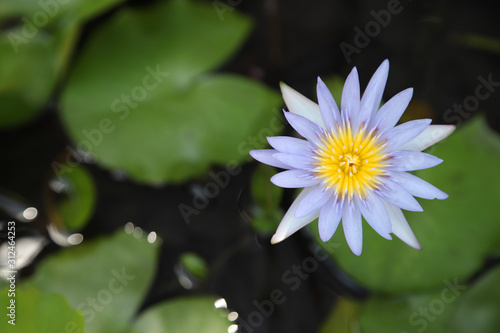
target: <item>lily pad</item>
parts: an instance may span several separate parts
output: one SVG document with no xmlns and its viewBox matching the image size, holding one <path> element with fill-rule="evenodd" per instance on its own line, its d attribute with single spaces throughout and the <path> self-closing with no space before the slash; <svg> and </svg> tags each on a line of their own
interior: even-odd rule
<svg viewBox="0 0 500 333">
<path fill-rule="evenodd" d="M 451 332 L 461 333 L 470 332 L 497 333 L 500 326 L 500 267 L 496 267 L 482 277 L 460 298 L 454 318 L 454 323 Z"/>
<path fill-rule="evenodd" d="M 410 295 L 403 295 L 392 297 L 374 297 L 367 301 L 362 308 L 359 320 L 361 331 L 365 333 L 391 332 L 408 333 L 416 333 L 420 332 L 433 333 L 438 333 L 455 332 L 450 330 L 450 326 L 457 304 L 458 297 L 463 296 L 459 292 L 457 297 L 447 286 L 443 286 L 443 289 L 426 293 Z"/>
<path fill-rule="evenodd" d="M 144 332 L 155 333 L 203 333 L 228 332 L 228 327 L 232 324 L 227 318 L 226 309 L 215 309 L 214 304 L 215 298 L 207 296 L 205 297 L 185 297 L 162 303 L 146 310 L 137 320 L 132 328 L 131 333 L 140 333 Z"/>
<path fill-rule="evenodd" d="M 25 42 L 16 40 L 15 35 L 20 36 L 21 32 L 17 28 L 4 33 L 0 33 L 0 129 L 24 123 L 42 111 L 49 98 L 56 81 L 56 71 L 57 61 L 56 56 L 57 40 L 51 35 L 40 33 Z"/>
<path fill-rule="evenodd" d="M 440 188 L 449 194 L 449 198 L 443 201 L 435 200 L 419 200 L 425 212 L 405 212 L 407 219 L 423 249 L 418 251 L 399 241 L 396 237 L 391 241 L 383 239 L 365 223 L 363 230 L 363 254 L 359 257 L 352 254 L 347 245 L 340 228 L 330 242 L 342 244 L 330 252 L 342 268 L 356 280 L 375 291 L 389 293 L 431 289 L 440 285 L 444 280 L 457 278 L 463 282 L 480 268 L 488 254 L 493 253 L 500 240 L 500 224 L 495 222 L 497 217 L 496 207 L 500 192 L 500 137 L 488 128 L 482 117 L 477 117 L 450 137 L 429 151 L 444 160 L 442 165 L 426 170 L 418 171 L 416 175 Z M 317 223 L 311 223 L 319 244 L 323 244 L 317 234 Z M 332 247 L 325 246 L 325 250 L 329 251 Z"/>
<path fill-rule="evenodd" d="M 42 1 L 24 0 L 3 0 L 0 4 L 0 18 L 5 18 L 18 16 L 22 16 L 23 25 L 28 26 L 27 29 L 32 29 L 31 26 L 37 29 L 44 29 L 49 30 L 57 28 L 57 24 L 73 24 L 77 21 L 82 21 L 97 15 L 117 4 L 125 0 L 51 0 Z"/>
<path fill-rule="evenodd" d="M 81 311 L 85 319 L 86 327 L 86 332 L 123 332 L 139 308 L 147 292 L 154 275 L 158 250 L 157 246 L 149 243 L 143 238 L 139 239 L 122 231 L 110 237 L 101 239 L 64 250 L 42 261 L 34 275 L 27 283 L 46 293 L 56 293 L 65 297 L 73 308 Z"/>
<path fill-rule="evenodd" d="M 348 299 L 339 299 L 338 303 L 335 304 L 333 309 L 330 314 L 322 325 L 319 333 L 332 333 L 336 332 L 355 333 L 359 333 L 359 315 L 361 304 Z"/>
<path fill-rule="evenodd" d="M 209 270 L 205 261 L 202 257 L 197 254 L 193 252 L 185 252 L 180 256 L 179 260 L 180 264 L 184 267 L 186 271 L 194 277 L 198 279 L 204 279 L 208 276 Z"/>
<path fill-rule="evenodd" d="M 54 206 L 48 207 L 53 210 L 53 214 L 50 218 L 55 218 L 64 227 L 72 231 L 79 231 L 86 225 L 93 213 L 96 201 L 96 189 L 92 177 L 83 167 L 79 166 L 71 168 L 71 172 L 66 173 L 62 176 L 57 181 L 60 186 L 60 195 L 51 194 L 50 201 L 52 204 L 52 196 L 56 195 Z"/>
<path fill-rule="evenodd" d="M 61 115 L 66 129 L 78 146 L 97 155 L 99 164 L 105 168 L 121 170 L 138 182 L 154 184 L 169 182 L 179 182 L 206 172 L 212 164 L 224 164 L 231 160 L 241 161 L 247 158 L 248 145 L 242 146 L 251 136 L 255 136 L 262 127 L 268 126 L 273 116 L 273 109 L 281 104 L 281 98 L 273 91 L 254 81 L 233 75 L 209 75 L 207 71 L 219 66 L 243 41 L 250 28 L 250 20 L 235 12 L 227 13 L 223 25 L 211 5 L 183 0 L 174 0 L 139 9 L 122 9 L 89 38 L 76 62 L 63 95 Z"/>
<path fill-rule="evenodd" d="M 72 309 L 68 303 L 62 296 L 54 294 L 43 294 L 39 291 L 33 288 L 25 288 L 19 287 L 15 288 L 15 296 L 9 297 L 9 287 L 0 290 L 0 302 L 2 305 L 2 311 L 4 314 L 0 323 L 0 331 L 5 333 L 10 332 L 37 333 L 70 332 L 83 332 L 84 328 L 84 317 L 76 310 Z"/>
<path fill-rule="evenodd" d="M 500 325 L 500 266 L 483 275 L 471 286 L 463 285 L 456 279 L 443 281 L 440 288 L 430 292 L 408 295 L 376 296 L 367 301 L 362 307 L 359 322 L 364 333 L 389 332 L 411 333 L 415 332 L 446 333 L 478 332 L 487 333 L 497 332 Z"/>
<path fill-rule="evenodd" d="M 102 1 L 98 0 L 46 1 L 31 1 L 5 0 L 0 3 L 0 25 L 3 20 L 11 19 L 10 27 L 0 32 L 0 129 L 22 124 L 33 118 L 45 109 L 60 76 L 65 70 L 80 31 L 81 24 L 86 20 L 108 9 L 113 5 L 124 0 L 110 0 Z"/>
</svg>

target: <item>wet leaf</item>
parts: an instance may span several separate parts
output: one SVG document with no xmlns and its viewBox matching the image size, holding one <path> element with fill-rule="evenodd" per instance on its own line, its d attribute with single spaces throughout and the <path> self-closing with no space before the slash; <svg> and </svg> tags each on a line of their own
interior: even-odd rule
<svg viewBox="0 0 500 333">
<path fill-rule="evenodd" d="M 177 333 L 204 333 L 227 332 L 231 322 L 226 318 L 227 314 L 223 309 L 215 309 L 214 304 L 215 298 L 209 297 L 184 297 L 162 303 L 146 310 L 133 325 L 131 333 L 147 332 L 154 333 L 174 332 Z"/>
<path fill-rule="evenodd" d="M 84 316 L 70 306 L 64 297 L 54 294 L 43 294 L 39 291 L 33 288 L 25 288 L 19 287 L 15 288 L 15 295 L 9 298 L 9 289 L 8 287 L 1 290 L 0 297 L 0 302 L 2 305 L 2 311 L 4 314 L 0 323 L 0 331 L 5 333 L 12 332 L 35 333 L 72 332 L 83 332 L 84 328 Z M 14 314 L 13 318 L 8 314 Z M 4 310 L 9 307 L 14 308 Z M 8 322 L 12 321 L 15 325 Z M 14 303 L 10 302 L 14 299 Z"/>
<path fill-rule="evenodd" d="M 104 238 L 67 249 L 55 254 L 41 262 L 34 275 L 28 283 L 47 293 L 56 293 L 65 297 L 73 308 L 80 310 L 85 318 L 86 332 L 122 332 L 136 313 L 144 298 L 152 281 L 155 272 L 157 252 L 157 247 L 153 244 L 148 243 L 143 237 L 139 239 L 123 232 L 118 232 L 111 237 Z"/>
</svg>

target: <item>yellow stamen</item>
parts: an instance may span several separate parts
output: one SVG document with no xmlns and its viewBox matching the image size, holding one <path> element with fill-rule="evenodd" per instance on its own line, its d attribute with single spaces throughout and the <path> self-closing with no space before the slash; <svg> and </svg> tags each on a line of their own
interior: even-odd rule
<svg viewBox="0 0 500 333">
<path fill-rule="evenodd" d="M 387 156 L 383 152 L 384 145 L 379 140 L 374 131 L 367 133 L 365 127 L 362 127 L 354 137 L 352 130 L 349 124 L 345 124 L 341 127 L 337 127 L 337 133 L 329 133 L 321 140 L 323 145 L 316 150 L 315 175 L 323 180 L 327 187 L 335 187 L 335 192 L 341 200 L 345 198 L 352 198 L 356 194 L 358 197 L 365 198 L 369 190 L 376 189 L 379 185 L 378 176 L 385 175 L 384 167 L 387 165 Z"/>
</svg>

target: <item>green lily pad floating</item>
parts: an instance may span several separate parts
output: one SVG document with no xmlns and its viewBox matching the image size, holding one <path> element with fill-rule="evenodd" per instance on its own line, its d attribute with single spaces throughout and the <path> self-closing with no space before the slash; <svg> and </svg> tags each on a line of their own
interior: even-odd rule
<svg viewBox="0 0 500 333">
<path fill-rule="evenodd" d="M 362 308 L 359 320 L 359 325 L 363 333 L 393 332 L 408 333 L 418 332 L 439 333 L 456 332 L 450 330 L 450 324 L 456 309 L 458 297 L 461 297 L 463 290 L 455 290 L 458 295 L 453 294 L 453 290 L 444 285 L 442 290 L 419 294 L 389 297 L 374 297 L 367 301 Z"/>
<path fill-rule="evenodd" d="M 43 1 L 21 0 L 3 0 L 0 4 L 0 19 L 12 17 L 21 16 L 21 21 L 24 28 L 26 38 L 32 32 L 39 29 L 50 30 L 57 29 L 58 25 L 71 24 L 93 17 L 124 1 L 124 0 L 52 0 Z"/>
<path fill-rule="evenodd" d="M 481 267 L 487 255 L 494 252 L 500 241 L 500 223 L 494 223 L 498 215 L 496 209 L 500 193 L 500 137 L 488 128 L 482 117 L 477 117 L 454 134 L 429 151 L 444 160 L 443 165 L 415 173 L 449 194 L 449 198 L 443 201 L 435 200 L 419 200 L 425 212 L 405 212 L 406 217 L 422 247 L 421 251 L 415 250 L 400 241 L 395 237 L 390 241 L 383 239 L 365 223 L 363 230 L 363 254 L 359 257 L 353 255 L 346 244 L 342 229 L 338 230 L 330 242 L 341 245 L 329 251 L 341 267 L 357 281 L 375 291 L 389 293 L 430 289 L 438 286 L 446 279 L 457 279 L 464 281 Z M 311 223 L 318 243 L 322 244 L 317 233 L 317 223 Z M 325 246 L 326 251 L 334 247 Z"/>
<path fill-rule="evenodd" d="M 123 0 L 102 0 L 42 1 L 5 0 L 0 3 L 0 23 L 6 19 L 20 19 L 16 26 L 3 30 L 0 34 L 0 129 L 20 125 L 29 121 L 45 109 L 57 82 L 61 74 L 65 69 L 80 31 L 80 27 L 85 20 L 103 12 Z"/>
<path fill-rule="evenodd" d="M 174 0 L 139 9 L 122 9 L 89 38 L 77 60 L 63 93 L 61 115 L 64 125 L 78 147 L 97 154 L 99 164 L 105 168 L 122 170 L 137 182 L 153 184 L 168 182 L 179 182 L 206 172 L 212 164 L 225 164 L 232 160 L 240 162 L 248 158 L 247 151 L 256 147 L 251 145 L 249 139 L 257 135 L 259 130 L 269 127 L 274 116 L 273 109 L 281 105 L 281 98 L 273 91 L 251 80 L 233 75 L 211 75 L 206 72 L 218 66 L 241 45 L 250 28 L 250 20 L 236 12 L 226 13 L 223 24 L 211 5 L 183 0 Z M 259 147 L 266 143 L 258 141 Z"/>
<path fill-rule="evenodd" d="M 444 280 L 439 289 L 423 293 L 408 295 L 392 295 L 388 297 L 377 296 L 370 299 L 363 305 L 359 318 L 359 325 L 364 333 L 391 332 L 403 332 L 458 333 L 466 332 L 497 333 L 500 326 L 500 267 L 496 267 L 482 276 L 471 286 L 464 285 L 456 279 Z"/>
<path fill-rule="evenodd" d="M 0 322 L 0 331 L 5 333 L 10 332 L 37 333 L 70 332 L 83 332 L 84 328 L 84 318 L 82 314 L 76 310 L 72 308 L 62 296 L 54 294 L 43 294 L 39 291 L 33 288 L 29 288 L 15 287 L 15 296 L 9 297 L 9 287 L 0 290 L 0 302 L 2 305 L 3 316 Z"/>
<path fill-rule="evenodd" d="M 22 124 L 35 116 L 43 109 L 49 98 L 56 81 L 56 56 L 57 40 L 51 35 L 40 33 L 26 43 L 19 44 L 9 39 L 8 34 L 0 33 L 0 129 Z"/>
<path fill-rule="evenodd" d="M 81 166 L 71 168 L 67 168 L 72 172 L 65 172 L 57 181 L 55 177 L 53 181 L 57 182 L 56 186 L 60 185 L 60 195 L 51 194 L 51 204 L 53 195 L 55 195 L 54 202 L 49 208 L 54 214 L 50 217 L 56 219 L 63 226 L 72 231 L 78 231 L 84 228 L 91 217 L 94 211 L 96 200 L 96 189 L 91 175 Z M 61 166 L 63 169 L 65 166 Z"/>
<path fill-rule="evenodd" d="M 319 333 L 332 333 L 336 332 L 355 333 L 359 333 L 359 315 L 361 304 L 347 299 L 339 299 L 330 314 L 321 326 Z"/>
<path fill-rule="evenodd" d="M 202 257 L 195 253 L 191 252 L 187 252 L 180 255 L 179 262 L 189 274 L 198 279 L 205 279 L 209 272 L 207 265 L 205 261 Z"/>
<path fill-rule="evenodd" d="M 205 333 L 228 332 L 228 327 L 232 324 L 227 318 L 227 314 L 225 309 L 215 309 L 214 304 L 215 298 L 207 296 L 199 297 L 186 297 L 177 299 L 162 303 L 146 310 L 137 320 L 132 326 L 131 333 L 140 333 L 144 332 L 153 333 Z"/>
<path fill-rule="evenodd" d="M 85 319 L 87 333 L 98 332 L 123 332 L 139 308 L 146 294 L 154 276 L 157 260 L 158 249 L 156 245 L 148 243 L 143 237 L 139 239 L 122 231 L 110 237 L 104 238 L 64 250 L 41 262 L 34 275 L 27 283 L 46 293 L 56 293 L 65 297 L 73 308 L 80 310 Z"/>
<path fill-rule="evenodd" d="M 468 290 L 464 294 L 459 300 L 454 318 L 451 332 L 460 333 L 472 332 L 493 333 L 497 333 L 500 326 L 500 267 L 497 266 L 480 279 Z"/>
</svg>

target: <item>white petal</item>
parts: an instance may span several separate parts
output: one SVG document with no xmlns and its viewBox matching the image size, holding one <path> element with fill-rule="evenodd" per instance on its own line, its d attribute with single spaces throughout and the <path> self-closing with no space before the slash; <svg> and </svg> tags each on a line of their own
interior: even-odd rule
<svg viewBox="0 0 500 333">
<path fill-rule="evenodd" d="M 289 111 L 302 116 L 317 124 L 323 128 L 325 128 L 323 120 L 320 113 L 319 106 L 315 103 L 281 81 L 280 86 L 284 100 L 289 110 Z"/>
<path fill-rule="evenodd" d="M 354 67 L 351 72 L 346 79 L 342 93 L 341 104 L 341 111 L 344 117 L 353 124 L 357 124 L 358 115 L 360 107 L 360 91 L 358 73 L 356 67 Z M 358 128 L 353 127 L 353 132 L 356 133 Z"/>
<path fill-rule="evenodd" d="M 378 193 L 384 200 L 403 209 L 411 211 L 424 211 L 416 199 L 409 193 L 405 189 L 394 182 L 388 179 L 383 179 L 383 187 L 385 188 L 379 190 Z"/>
<path fill-rule="evenodd" d="M 409 88 L 402 91 L 394 96 L 381 107 L 379 111 L 375 113 L 370 127 L 375 127 L 379 129 L 380 133 L 394 127 L 397 123 L 406 109 L 412 97 L 413 93 L 413 88 Z"/>
<path fill-rule="evenodd" d="M 362 215 L 370 226 L 375 230 L 378 234 L 387 239 L 392 239 L 389 234 L 391 231 L 391 226 L 390 217 L 381 199 L 377 197 L 378 196 L 372 193 L 367 196 L 366 200 L 358 200 L 358 207 Z"/>
<path fill-rule="evenodd" d="M 306 195 L 300 203 L 295 213 L 295 217 L 298 218 L 306 216 L 315 211 L 319 210 L 332 196 L 331 192 L 320 185 L 315 188 L 310 192 Z"/>
<path fill-rule="evenodd" d="M 403 150 L 397 150 L 390 154 L 392 157 L 391 165 L 387 168 L 392 171 L 412 171 L 425 169 L 433 167 L 443 162 L 443 160 L 435 156 L 425 153 L 419 151 Z"/>
<path fill-rule="evenodd" d="M 362 223 L 361 214 L 358 208 L 354 205 L 344 204 L 344 210 L 342 218 L 342 223 L 346 240 L 351 250 L 354 254 L 359 256 L 362 251 Z"/>
<path fill-rule="evenodd" d="M 335 198 L 331 197 L 329 201 L 321 207 L 319 215 L 319 220 L 318 225 L 319 233 L 320 237 L 323 242 L 327 242 L 334 234 L 339 224 L 343 211 L 342 207 L 337 202 Z"/>
<path fill-rule="evenodd" d="M 322 80 L 318 76 L 317 89 L 317 96 L 321 114 L 325 124 L 326 129 L 331 131 L 335 131 L 336 127 L 336 123 L 340 120 L 340 112 L 338 108 L 337 104 L 327 87 Z"/>
<path fill-rule="evenodd" d="M 322 129 L 315 123 L 304 117 L 290 112 L 284 112 L 285 117 L 290 124 L 301 136 L 305 138 L 309 141 L 317 145 L 321 145 L 320 137 Z"/>
<path fill-rule="evenodd" d="M 389 130 L 382 135 L 387 141 L 387 149 L 392 150 L 400 147 L 413 139 L 422 133 L 431 123 L 431 119 L 420 119 L 418 120 L 413 120 L 399 125 Z"/>
<path fill-rule="evenodd" d="M 399 183 L 399 185 L 406 189 L 411 195 L 422 198 L 431 200 L 434 199 L 438 199 L 442 200 L 448 198 L 447 194 L 431 184 L 412 174 L 405 172 L 399 172 L 391 176 L 391 180 L 392 179 Z"/>
<path fill-rule="evenodd" d="M 259 150 L 251 150 L 249 153 L 254 159 L 262 163 L 279 168 L 286 169 L 290 169 L 290 167 L 286 164 L 278 160 L 274 157 L 273 156 L 277 151 L 273 149 L 261 149 Z"/>
<path fill-rule="evenodd" d="M 303 170 L 299 170 L 293 169 L 295 170 L 289 170 L 278 173 L 270 178 L 271 182 L 280 187 L 287 188 L 298 188 L 312 186 L 318 184 L 320 180 L 317 179 L 308 172 Z"/>
<path fill-rule="evenodd" d="M 319 210 L 310 214 L 310 215 L 300 218 L 296 218 L 294 217 L 296 209 L 302 200 L 310 191 L 317 186 L 312 186 L 304 188 L 294 201 L 286 213 L 271 240 L 271 243 L 275 244 L 282 241 L 318 217 L 319 213 Z"/>
<path fill-rule="evenodd" d="M 398 148 L 402 150 L 407 150 L 422 151 L 440 141 L 449 136 L 455 129 L 455 125 L 430 125 L 419 135 L 409 142 Z"/>
<path fill-rule="evenodd" d="M 301 155 L 305 155 L 310 153 L 313 149 L 313 147 L 308 141 L 293 137 L 281 136 L 275 136 L 273 137 L 267 137 L 269 144 L 278 151 L 281 152 Z"/>
<path fill-rule="evenodd" d="M 397 237 L 410 246 L 420 251 L 421 247 L 417 239 L 411 229 L 400 208 L 386 202 L 383 202 L 388 212 L 391 219 L 392 231 Z"/>
<path fill-rule="evenodd" d="M 279 161 L 284 163 L 290 167 L 288 168 L 293 168 L 305 170 L 309 170 L 313 168 L 312 164 L 315 160 L 310 156 L 298 155 L 286 153 L 279 153 L 279 152 L 273 155 L 278 161 Z"/>
<path fill-rule="evenodd" d="M 369 82 L 361 99 L 360 116 L 359 123 L 367 123 L 378 108 L 381 102 L 387 79 L 389 70 L 389 62 L 386 58 L 378 68 L 374 74 Z"/>
</svg>

